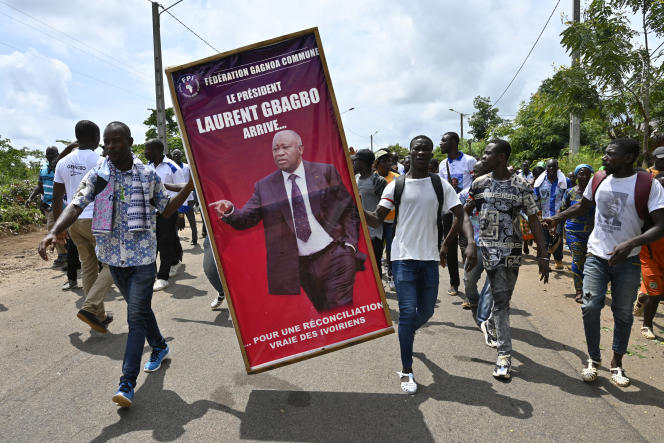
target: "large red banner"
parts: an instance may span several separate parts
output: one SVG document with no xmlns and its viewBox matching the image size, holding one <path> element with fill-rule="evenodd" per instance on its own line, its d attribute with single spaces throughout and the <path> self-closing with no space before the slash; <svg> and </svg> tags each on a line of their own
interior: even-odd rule
<svg viewBox="0 0 664 443">
<path fill-rule="evenodd" d="M 166 70 L 187 153 L 208 227 L 218 267 L 227 293 L 236 331 L 248 373 L 258 372 L 392 332 L 391 320 L 371 249 L 338 112 L 317 29 L 311 29 Z"/>
</svg>

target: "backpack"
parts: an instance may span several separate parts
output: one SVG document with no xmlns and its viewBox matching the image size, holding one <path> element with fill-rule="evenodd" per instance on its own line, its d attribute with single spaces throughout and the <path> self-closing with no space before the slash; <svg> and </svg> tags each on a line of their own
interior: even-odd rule
<svg viewBox="0 0 664 443">
<path fill-rule="evenodd" d="M 443 236 L 443 227 L 441 210 L 444 200 L 444 194 L 442 182 L 440 176 L 434 173 L 429 173 L 429 176 L 438 200 L 437 220 L 438 234 L 438 247 L 441 247 Z M 405 173 L 394 179 L 395 183 L 394 198 L 395 211 L 394 226 L 394 232 L 396 232 L 396 228 L 398 221 L 400 201 L 404 190 L 406 179 Z"/>
</svg>

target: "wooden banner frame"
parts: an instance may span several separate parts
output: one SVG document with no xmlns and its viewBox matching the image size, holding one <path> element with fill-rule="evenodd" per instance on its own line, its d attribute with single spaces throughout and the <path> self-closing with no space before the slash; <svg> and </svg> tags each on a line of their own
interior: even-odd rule
<svg viewBox="0 0 664 443">
<path fill-rule="evenodd" d="M 331 97 L 331 101 L 348 169 L 351 175 L 351 181 L 354 201 L 357 206 L 360 218 L 360 223 L 377 286 L 385 317 L 388 327 L 333 344 L 251 367 L 247 356 L 243 338 L 237 323 L 237 318 L 225 275 L 220 265 L 221 261 L 213 232 L 209 230 L 209 237 L 214 255 L 215 262 L 226 296 L 229 309 L 247 373 L 254 374 L 294 363 L 393 333 L 394 329 L 383 286 L 378 269 L 356 181 L 352 175 L 353 167 L 334 90 L 331 81 L 323 48 L 318 29 L 314 27 L 242 47 L 178 66 L 172 66 L 165 69 L 173 104 L 184 146 L 186 155 L 194 181 L 201 208 L 207 208 L 208 203 L 205 199 L 198 171 L 195 164 L 189 137 L 182 115 L 173 77 L 178 71 L 224 58 L 247 51 L 271 45 L 292 39 L 314 34 L 327 87 Z M 211 221 L 206 209 L 202 209 L 201 213 L 207 226 L 211 227 Z"/>
</svg>

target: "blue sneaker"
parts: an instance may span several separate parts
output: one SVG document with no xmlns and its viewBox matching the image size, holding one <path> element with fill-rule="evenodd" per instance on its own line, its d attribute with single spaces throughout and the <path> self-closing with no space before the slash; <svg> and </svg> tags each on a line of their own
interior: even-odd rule
<svg viewBox="0 0 664 443">
<path fill-rule="evenodd" d="M 119 407 L 131 407 L 134 394 L 134 388 L 130 384 L 125 382 L 126 383 L 121 383 L 117 391 L 113 397 L 112 396 L 112 401 L 116 403 Z"/>
<path fill-rule="evenodd" d="M 148 361 L 144 367 L 144 372 L 153 372 L 157 371 L 160 367 L 163 360 L 168 356 L 169 352 L 169 347 L 167 344 L 165 348 L 156 348 L 152 350 L 150 357 Z"/>
</svg>

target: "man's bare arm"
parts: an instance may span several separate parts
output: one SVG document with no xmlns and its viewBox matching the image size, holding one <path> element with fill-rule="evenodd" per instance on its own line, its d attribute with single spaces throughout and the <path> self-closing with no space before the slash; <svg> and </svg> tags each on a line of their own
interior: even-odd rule
<svg viewBox="0 0 664 443">
<path fill-rule="evenodd" d="M 369 226 L 376 228 L 382 225 L 385 218 L 391 210 L 383 206 L 379 205 L 376 210 L 372 212 L 370 211 L 364 210 L 365 217 Z"/>
<path fill-rule="evenodd" d="M 57 220 L 62 212 L 63 208 L 63 199 L 65 192 L 65 187 L 63 183 L 53 182 L 53 201 L 52 205 L 54 220 Z"/>
</svg>

